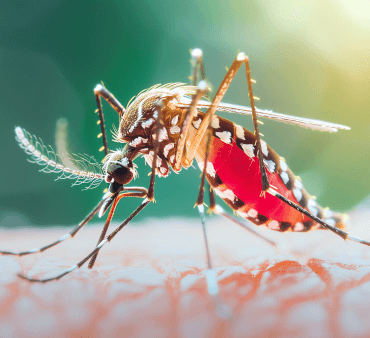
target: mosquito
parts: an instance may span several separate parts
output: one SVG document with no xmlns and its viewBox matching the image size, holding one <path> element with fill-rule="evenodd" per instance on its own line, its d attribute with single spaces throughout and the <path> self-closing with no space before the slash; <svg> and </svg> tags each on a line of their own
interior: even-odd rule
<svg viewBox="0 0 370 338">
<path fill-rule="evenodd" d="M 243 53 L 239 53 L 228 70 L 212 101 L 205 98 L 209 88 L 206 78 L 201 49 L 191 50 L 192 73 L 192 85 L 173 83 L 155 86 L 143 91 L 128 103 L 127 109 L 100 83 L 94 89 L 103 145 L 100 150 L 106 152 L 102 165 L 85 156 L 78 162 L 86 165 L 83 169 L 74 169 L 63 165 L 56 154 L 20 127 L 15 128 L 17 142 L 35 161 L 44 166 L 43 171 L 61 172 L 61 178 L 76 179 L 76 184 L 87 183 L 97 185 L 104 181 L 110 185 L 100 201 L 85 218 L 72 231 L 51 244 L 24 252 L 0 251 L 0 254 L 21 256 L 44 251 L 72 237 L 97 214 L 101 218 L 109 208 L 108 216 L 95 249 L 82 260 L 54 277 L 41 279 L 19 276 L 31 282 L 47 282 L 59 279 L 85 264 L 89 260 L 88 268 L 92 268 L 101 248 L 110 241 L 137 215 L 150 203 L 154 201 L 155 176 L 167 177 L 171 170 L 177 173 L 183 168 L 190 168 L 195 158 L 202 173 L 199 192 L 196 202 L 202 224 L 207 262 L 206 276 L 209 294 L 217 294 L 218 289 L 207 238 L 204 204 L 204 195 L 206 180 L 209 184 L 209 209 L 216 214 L 228 218 L 274 246 L 277 244 L 257 234 L 243 219 L 258 225 L 265 225 L 272 230 L 304 232 L 314 229 L 327 229 L 344 239 L 370 245 L 368 241 L 352 236 L 345 232 L 345 216 L 319 206 L 303 187 L 301 180 L 292 173 L 285 161 L 262 140 L 258 128 L 259 118 L 266 118 L 321 131 L 336 132 L 340 129 L 349 130 L 348 126 L 306 118 L 290 116 L 256 108 L 252 85 L 255 81 L 251 77 L 248 57 Z M 246 75 L 251 108 L 221 102 L 236 73 L 244 63 L 246 70 Z M 101 99 L 105 100 L 118 113 L 119 125 L 113 136 L 115 140 L 125 144 L 122 149 L 109 152 Z M 130 197 L 140 198 L 143 202 L 116 229 L 107 235 L 108 229 L 119 200 Z M 142 155 L 151 168 L 149 188 L 128 186 L 138 174 L 133 160 Z M 252 115 L 254 131 L 250 132 L 241 126 L 215 115 L 216 111 L 248 115 Z M 217 204 L 214 193 L 218 195 L 239 217 L 230 214 Z M 87 170 L 92 163 L 96 170 Z"/>
</svg>

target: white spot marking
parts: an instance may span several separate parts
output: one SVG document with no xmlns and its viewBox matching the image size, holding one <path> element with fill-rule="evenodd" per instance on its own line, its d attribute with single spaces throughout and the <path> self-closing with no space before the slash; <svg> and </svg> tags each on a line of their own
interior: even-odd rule
<svg viewBox="0 0 370 338">
<path fill-rule="evenodd" d="M 303 186 L 302 182 L 298 179 L 296 177 L 295 182 L 295 187 L 299 189 L 302 189 L 303 187 Z"/>
<path fill-rule="evenodd" d="M 239 139 L 244 140 L 245 140 L 244 128 L 242 126 L 235 124 L 234 124 L 236 132 L 236 135 Z"/>
<path fill-rule="evenodd" d="M 275 162 L 274 162 L 271 160 L 264 160 L 264 163 L 268 170 L 272 173 L 274 173 L 276 165 Z"/>
<path fill-rule="evenodd" d="M 268 223 L 268 228 L 272 229 L 273 230 L 280 230 L 280 225 L 278 221 L 274 220 Z"/>
<path fill-rule="evenodd" d="M 237 210 L 236 213 L 242 217 L 245 218 L 249 217 L 248 216 L 248 214 L 242 211 Z"/>
<path fill-rule="evenodd" d="M 161 142 L 165 140 L 168 140 L 168 134 L 166 128 L 162 128 L 159 133 L 159 142 Z"/>
<path fill-rule="evenodd" d="M 309 211 L 312 215 L 317 216 L 318 214 L 317 204 L 316 201 L 310 198 L 307 203 L 307 207 Z"/>
<path fill-rule="evenodd" d="M 266 142 L 263 140 L 261 140 L 261 145 L 262 151 L 265 157 L 266 156 L 267 158 L 268 154 L 268 150 Z"/>
<path fill-rule="evenodd" d="M 149 127 L 153 124 L 155 120 L 152 118 L 149 119 L 141 124 L 143 129 L 145 129 Z"/>
<path fill-rule="evenodd" d="M 297 222 L 294 227 L 293 230 L 293 231 L 300 232 L 298 231 L 302 231 L 304 230 L 304 226 L 303 223 L 299 222 Z"/>
<path fill-rule="evenodd" d="M 215 189 L 217 195 L 223 199 L 228 199 L 232 201 L 233 202 L 235 202 L 236 198 L 236 197 L 232 190 L 229 189 L 224 191 L 221 191 L 217 189 Z"/>
<path fill-rule="evenodd" d="M 215 133 L 218 138 L 225 143 L 230 144 L 231 142 L 231 133 L 228 131 L 224 131 L 222 132 L 217 132 Z"/>
<path fill-rule="evenodd" d="M 193 121 L 193 126 L 197 129 L 199 129 L 200 125 L 202 121 L 201 119 L 196 119 L 198 120 Z"/>
<path fill-rule="evenodd" d="M 207 172 L 210 176 L 214 178 L 216 174 L 216 172 L 214 168 L 213 163 L 208 161 L 207 164 Z"/>
<path fill-rule="evenodd" d="M 216 174 L 216 172 L 214 168 L 213 163 L 212 163 L 208 161 L 207 164 L 207 172 L 210 176 L 214 178 Z M 204 170 L 204 162 L 199 162 L 198 165 L 201 171 L 203 172 Z"/>
<path fill-rule="evenodd" d="M 171 163 L 173 163 L 175 159 L 175 155 L 171 155 L 170 160 Z"/>
<path fill-rule="evenodd" d="M 294 188 L 293 191 L 293 193 L 298 202 L 302 199 L 302 193 L 300 189 Z"/>
<path fill-rule="evenodd" d="M 289 183 L 289 178 L 288 173 L 284 171 L 284 172 L 281 173 L 280 176 L 284 184 L 287 185 L 288 181 Z"/>
<path fill-rule="evenodd" d="M 138 137 L 136 138 L 128 144 L 131 144 L 129 145 L 133 147 L 137 147 L 137 145 L 144 144 L 149 140 L 147 139 L 145 139 L 141 137 Z"/>
<path fill-rule="evenodd" d="M 171 143 L 167 144 L 164 148 L 163 153 L 166 158 L 167 158 L 169 151 L 174 148 L 174 143 Z"/>
<path fill-rule="evenodd" d="M 250 209 L 247 213 L 248 216 L 254 218 L 256 218 L 258 216 L 258 212 L 254 209 L 252 209 L 254 208 Z"/>
<path fill-rule="evenodd" d="M 167 169 L 165 167 L 161 167 L 160 170 L 160 171 L 163 175 L 167 173 Z"/>
<path fill-rule="evenodd" d="M 155 119 L 158 118 L 158 111 L 156 110 L 153 114 L 153 116 Z"/>
<path fill-rule="evenodd" d="M 171 121 L 172 126 L 173 126 L 177 125 L 179 117 L 179 115 L 176 115 Z"/>
<path fill-rule="evenodd" d="M 211 124 L 212 128 L 217 129 L 219 129 L 220 128 L 219 119 L 215 114 L 212 118 L 212 120 Z"/>
<path fill-rule="evenodd" d="M 202 204 L 201 204 L 197 205 L 197 206 L 200 213 L 204 213 L 204 205 Z"/>
<path fill-rule="evenodd" d="M 180 127 L 176 126 L 174 126 L 170 128 L 170 132 L 171 134 L 175 134 L 180 133 L 181 130 Z"/>
<path fill-rule="evenodd" d="M 245 154 L 252 158 L 253 156 L 254 158 L 254 146 L 251 144 L 241 144 L 241 148 L 242 146 L 244 153 L 245 151 Z"/>
<path fill-rule="evenodd" d="M 286 162 L 281 159 L 280 160 L 280 166 L 282 170 L 282 171 L 286 171 L 288 168 Z"/>
</svg>

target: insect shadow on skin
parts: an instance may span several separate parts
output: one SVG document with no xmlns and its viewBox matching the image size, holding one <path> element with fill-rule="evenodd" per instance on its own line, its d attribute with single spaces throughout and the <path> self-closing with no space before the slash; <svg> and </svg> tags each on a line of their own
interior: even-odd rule
<svg viewBox="0 0 370 338">
<path fill-rule="evenodd" d="M 154 199 L 155 176 L 167 177 L 171 170 L 177 173 L 183 168 L 190 168 L 195 158 L 202 172 L 199 194 L 196 203 L 202 224 L 207 261 L 206 277 L 209 295 L 218 295 L 218 287 L 207 240 L 204 206 L 204 188 L 207 180 L 210 186 L 210 210 L 231 220 L 277 248 L 277 244 L 261 236 L 241 219 L 229 214 L 220 206 L 216 204 L 214 192 L 241 217 L 257 225 L 265 225 L 275 231 L 307 231 L 311 229 L 328 229 L 343 238 L 367 245 L 370 243 L 345 232 L 345 216 L 320 207 L 305 190 L 299 178 L 295 176 L 284 161 L 260 137 L 257 118 L 261 117 L 322 131 L 335 132 L 339 129 L 350 130 L 346 126 L 322 121 L 291 116 L 255 108 L 249 62 L 244 53 L 239 53 L 229 69 L 211 102 L 205 98 L 208 90 L 201 50 L 196 48 L 192 52 L 192 85 L 174 83 L 154 86 L 142 92 L 128 103 L 127 109 L 102 85 L 97 85 L 94 89 L 101 130 L 103 145 L 100 150 L 105 152 L 104 164 L 100 165 L 94 158 L 87 155 L 73 155 L 77 167 L 63 165 L 60 156 L 22 128 L 16 127 L 16 140 L 33 161 L 43 166 L 41 171 L 60 173 L 59 178 L 75 179 L 74 185 L 86 184 L 94 188 L 104 181 L 109 184 L 108 189 L 101 200 L 84 219 L 69 233 L 52 243 L 43 247 L 21 252 L 0 250 L 0 254 L 21 256 L 44 251 L 72 237 L 97 214 L 102 217 L 109 208 L 108 215 L 95 249 L 82 260 L 55 277 L 42 279 L 21 277 L 32 282 L 46 282 L 57 280 L 83 265 L 90 259 L 88 268 L 92 268 L 101 248 L 109 241 Z M 251 108 L 220 102 L 241 64 L 245 64 Z M 117 141 L 125 144 L 121 150 L 109 151 L 102 108 L 101 97 L 118 113 L 119 127 L 112 137 Z M 107 232 L 118 202 L 125 197 L 135 197 L 143 200 L 133 213 L 107 236 Z M 142 155 L 152 170 L 148 188 L 132 186 L 127 186 L 137 175 L 135 159 Z M 215 115 L 215 111 L 252 115 L 254 127 L 253 133 L 230 121 Z"/>
</svg>

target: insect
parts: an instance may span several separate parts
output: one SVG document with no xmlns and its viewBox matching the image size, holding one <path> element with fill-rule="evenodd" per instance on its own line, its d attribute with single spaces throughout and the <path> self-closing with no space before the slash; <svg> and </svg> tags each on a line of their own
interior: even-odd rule
<svg viewBox="0 0 370 338">
<path fill-rule="evenodd" d="M 289 116 L 255 108 L 249 62 L 244 53 L 239 53 L 227 72 L 212 101 L 206 100 L 207 86 L 201 50 L 195 48 L 192 52 L 192 78 L 194 85 L 175 83 L 154 86 L 142 92 L 128 104 L 126 110 L 121 104 L 103 85 L 97 85 L 94 90 L 97 104 L 103 144 L 102 149 L 106 155 L 102 166 L 85 157 L 79 160 L 80 164 L 87 165 L 86 169 L 72 169 L 62 164 L 57 156 L 20 127 L 16 128 L 16 138 L 22 148 L 38 163 L 44 165 L 43 171 L 61 172 L 63 178 L 74 178 L 79 183 L 99 184 L 103 181 L 109 184 L 108 191 L 82 222 L 69 233 L 53 243 L 40 248 L 22 252 L 0 251 L 4 255 L 26 255 L 44 251 L 72 237 L 97 213 L 101 218 L 109 208 L 108 216 L 95 249 L 81 261 L 55 277 L 44 279 L 21 277 L 33 282 L 46 282 L 58 279 L 78 268 L 90 259 L 89 268 L 93 267 L 100 249 L 108 242 L 154 199 L 155 176 L 167 177 L 171 170 L 177 173 L 183 168 L 190 168 L 195 158 L 202 172 L 199 194 L 196 202 L 203 227 L 208 269 L 207 276 L 209 293 L 217 294 L 217 285 L 210 256 L 205 224 L 204 201 L 204 188 L 207 180 L 210 186 L 210 209 L 218 215 L 224 216 L 254 232 L 242 219 L 248 220 L 257 225 L 265 225 L 275 231 L 305 231 L 318 228 L 327 229 L 346 239 L 369 245 L 367 241 L 352 236 L 345 232 L 345 216 L 320 207 L 304 188 L 299 178 L 295 176 L 284 161 L 260 137 L 257 117 L 263 117 L 322 131 L 336 132 L 340 129 L 349 130 L 346 126 L 312 119 Z M 238 70 L 245 63 L 251 108 L 229 104 L 221 102 L 228 87 Z M 104 122 L 101 98 L 108 102 L 118 115 L 120 124 L 113 137 L 125 146 L 121 149 L 109 152 Z M 128 197 L 142 198 L 142 202 L 130 216 L 107 236 L 107 231 L 119 200 Z M 127 186 L 137 175 L 135 159 L 142 155 L 151 168 L 149 188 Z M 255 132 L 250 132 L 239 125 L 215 115 L 215 111 L 252 115 Z M 214 192 L 242 218 L 230 215 L 220 206 L 216 204 Z M 87 170 L 92 163 L 99 172 Z"/>
</svg>

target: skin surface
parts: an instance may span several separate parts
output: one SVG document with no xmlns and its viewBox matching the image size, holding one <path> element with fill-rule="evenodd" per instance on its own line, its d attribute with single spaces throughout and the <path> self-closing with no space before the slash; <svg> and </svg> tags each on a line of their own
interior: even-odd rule
<svg viewBox="0 0 370 338">
<path fill-rule="evenodd" d="M 263 228 L 254 227 L 267 237 L 277 242 L 281 250 L 277 252 L 271 247 L 234 224 L 219 217 L 207 218 L 210 248 L 220 289 L 220 300 L 225 306 L 216 309 L 214 300 L 208 295 L 204 274 L 206 263 L 201 226 L 199 222 L 178 219 L 150 220 L 142 224 L 129 225 L 102 249 L 93 270 L 87 270 L 86 265 L 57 281 L 44 284 L 29 283 L 15 276 L 20 272 L 33 277 L 51 277 L 79 261 L 94 248 L 103 223 L 85 227 L 73 240 L 69 240 L 45 252 L 23 257 L 0 256 L 0 337 L 62 337 L 94 337 L 123 335 L 133 337 L 198 337 L 202 336 L 225 337 L 266 336 L 282 337 L 311 336 L 360 337 L 370 333 L 370 325 L 368 320 L 370 289 L 370 249 L 357 243 L 346 243 L 328 231 L 320 230 L 304 233 L 279 233 Z M 6 219 L 15 224 L 15 228 L 0 230 L 1 248 L 17 250 L 33 248 L 49 243 L 67 232 L 66 228 L 33 229 L 20 227 L 16 220 Z M 370 238 L 369 223 L 369 202 L 350 215 L 352 234 Z M 225 320 L 218 315 L 224 309 L 231 309 L 233 315 Z"/>
</svg>

